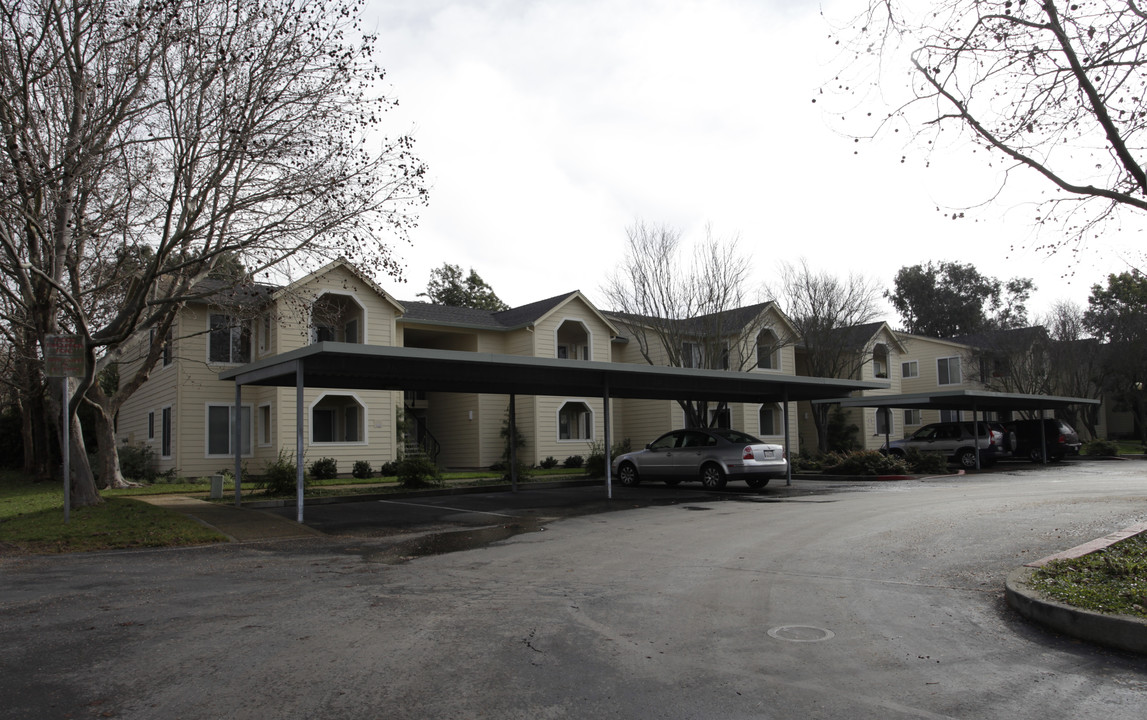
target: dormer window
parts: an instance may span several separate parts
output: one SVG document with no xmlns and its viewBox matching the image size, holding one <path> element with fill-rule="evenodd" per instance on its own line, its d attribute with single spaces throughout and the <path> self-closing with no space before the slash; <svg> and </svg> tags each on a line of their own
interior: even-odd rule
<svg viewBox="0 0 1147 720">
<path fill-rule="evenodd" d="M 591 359 L 591 336 L 587 328 L 582 322 L 574 320 L 565 320 L 556 331 L 556 351 L 555 356 L 560 359 L 587 360 Z"/>
<path fill-rule="evenodd" d="M 365 341 L 363 331 L 365 310 L 353 296 L 331 293 L 325 293 L 318 298 L 312 307 L 312 330 L 314 342 L 340 342 L 361 344 Z"/>
</svg>

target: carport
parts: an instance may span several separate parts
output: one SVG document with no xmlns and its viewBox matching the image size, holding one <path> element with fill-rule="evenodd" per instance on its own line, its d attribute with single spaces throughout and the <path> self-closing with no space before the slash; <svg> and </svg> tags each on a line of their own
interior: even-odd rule
<svg viewBox="0 0 1147 720">
<path fill-rule="evenodd" d="M 975 390 L 953 390 L 943 392 L 868 396 L 842 399 L 836 401 L 819 399 L 813 403 L 836 402 L 842 407 L 871 407 L 888 410 L 893 409 L 934 409 L 971 411 L 974 431 L 979 442 L 979 422 L 985 412 L 1038 412 L 1038 418 L 1043 421 L 1045 411 L 1063 408 L 1071 405 L 1084 404 L 1098 405 L 1099 399 L 996 392 Z M 1044 463 L 1048 460 L 1045 438 L 1040 432 Z M 890 432 L 885 432 L 885 446 L 890 448 Z M 976 457 L 977 469 L 981 468 L 978 451 Z M 886 429 L 891 428 L 892 422 L 887 422 Z"/>
<path fill-rule="evenodd" d="M 720 401 L 783 404 L 786 453 L 790 447 L 788 402 L 841 397 L 858 390 L 888 389 L 887 383 L 716 370 L 704 370 L 605 362 L 329 342 L 321 342 L 220 373 L 219 380 L 234 381 L 236 417 L 240 417 L 244 385 L 291 387 L 296 388 L 296 459 L 304 456 L 304 388 L 461 392 L 509 395 L 511 426 L 515 421 L 516 395 L 592 397 L 603 398 L 606 459 L 606 493 L 611 498 L 611 459 L 610 399 L 619 398 Z M 241 422 L 234 423 L 236 506 L 241 503 Z M 303 522 L 303 462 L 297 464 L 297 520 Z M 511 467 L 516 469 L 516 458 L 511 457 Z M 517 490 L 516 475 L 511 485 Z"/>
</svg>

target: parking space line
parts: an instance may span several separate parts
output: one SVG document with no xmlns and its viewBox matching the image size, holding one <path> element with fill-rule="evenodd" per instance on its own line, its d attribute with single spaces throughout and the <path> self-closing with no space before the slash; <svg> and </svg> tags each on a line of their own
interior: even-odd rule
<svg viewBox="0 0 1147 720">
<path fill-rule="evenodd" d="M 464 509 L 445 506 L 384 500 L 376 501 L 383 504 L 390 504 L 403 505 L 460 512 L 482 514 L 508 518 L 518 518 L 518 516 L 470 509 Z"/>
</svg>

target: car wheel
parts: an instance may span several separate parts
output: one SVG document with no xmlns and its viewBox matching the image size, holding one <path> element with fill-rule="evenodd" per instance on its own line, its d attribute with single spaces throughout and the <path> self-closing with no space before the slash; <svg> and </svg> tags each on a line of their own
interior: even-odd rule
<svg viewBox="0 0 1147 720">
<path fill-rule="evenodd" d="M 905 458 L 906 454 L 904 450 L 900 448 L 894 448 L 889 451 L 891 456 L 897 458 Z"/>
<path fill-rule="evenodd" d="M 1038 463 L 1043 463 L 1043 458 L 1041 449 L 1037 447 L 1029 450 L 1029 458 L 1031 462 Z"/>
<path fill-rule="evenodd" d="M 965 469 L 975 469 L 977 464 L 977 454 L 975 449 L 967 448 L 960 451 L 957 456 L 958 463 Z"/>
<path fill-rule="evenodd" d="M 751 478 L 746 480 L 747 485 L 752 489 L 759 489 L 765 487 L 768 483 L 770 478 Z"/>
<path fill-rule="evenodd" d="M 665 479 L 663 482 L 670 487 L 674 487 L 678 485 L 682 482 L 680 479 Z"/>
<path fill-rule="evenodd" d="M 724 487 L 727 481 L 720 466 L 714 463 L 708 463 L 701 468 L 701 481 L 704 487 L 708 489 L 719 489 Z"/>
<path fill-rule="evenodd" d="M 627 487 L 636 486 L 639 482 L 638 472 L 634 464 L 630 462 L 622 462 L 618 469 L 618 476 L 620 484 Z"/>
</svg>

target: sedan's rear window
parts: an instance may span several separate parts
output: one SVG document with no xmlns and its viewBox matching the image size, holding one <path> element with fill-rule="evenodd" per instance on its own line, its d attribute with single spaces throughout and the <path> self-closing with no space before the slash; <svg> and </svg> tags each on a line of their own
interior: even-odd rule
<svg viewBox="0 0 1147 720">
<path fill-rule="evenodd" d="M 743 432 L 730 429 L 712 428 L 708 431 L 732 443 L 741 444 L 763 444 L 762 440 Z"/>
</svg>

